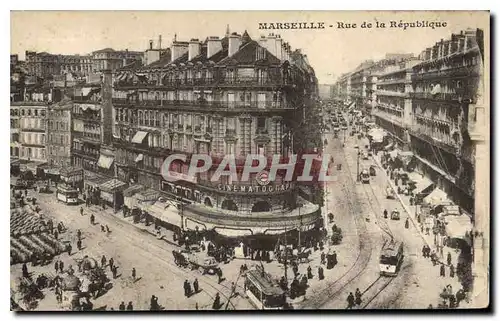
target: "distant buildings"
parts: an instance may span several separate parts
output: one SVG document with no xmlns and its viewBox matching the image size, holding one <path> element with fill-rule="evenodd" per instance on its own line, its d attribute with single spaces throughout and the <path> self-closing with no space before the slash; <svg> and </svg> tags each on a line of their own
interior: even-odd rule
<svg viewBox="0 0 500 321">
<path fill-rule="evenodd" d="M 484 33 L 480 30 L 467 29 L 427 48 L 417 57 L 410 55 L 388 54 L 385 59 L 376 62 L 370 61 L 364 63 L 350 73 L 342 75 L 335 86 L 338 97 L 346 102 L 352 102 L 372 116 L 379 125 L 391 134 L 392 139 L 403 149 L 411 149 L 419 160 L 419 170 L 435 182 L 437 187 L 446 192 L 453 201 L 469 212 L 474 212 L 474 166 L 475 150 L 471 135 L 475 132 L 476 112 L 475 108 L 477 97 L 482 95 L 481 72 L 483 67 L 482 38 Z"/>
</svg>

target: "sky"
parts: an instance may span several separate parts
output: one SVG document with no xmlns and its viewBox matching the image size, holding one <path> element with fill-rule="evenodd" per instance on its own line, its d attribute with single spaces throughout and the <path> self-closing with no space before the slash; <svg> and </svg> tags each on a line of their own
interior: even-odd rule
<svg viewBox="0 0 500 321">
<path fill-rule="evenodd" d="M 272 33 L 278 34 L 295 49 L 301 49 L 315 70 L 320 83 L 333 83 L 336 77 L 355 68 L 366 59 L 382 59 L 386 53 L 418 53 L 441 39 L 468 28 L 482 28 L 485 32 L 485 40 L 489 27 L 489 12 L 457 12 L 337 11 L 227 11 L 36 11 L 11 11 L 11 54 L 18 54 L 23 60 L 25 50 L 44 51 L 57 54 L 84 54 L 108 47 L 118 50 L 124 49 L 144 51 L 152 38 L 157 46 L 158 36 L 162 35 L 162 47 L 169 46 L 177 33 L 177 39 L 187 41 L 194 37 L 203 40 L 208 36 L 224 36 L 228 24 L 231 32 L 242 34 L 246 30 L 253 39 Z M 327 29 L 271 30 L 259 30 L 259 23 L 294 22 L 324 23 Z M 424 21 L 446 23 L 446 27 L 434 28 L 390 28 L 390 21 L 403 22 Z M 357 24 L 356 28 L 338 28 L 338 23 Z M 386 28 L 376 28 L 376 21 L 386 23 Z M 372 23 L 372 28 L 362 28 L 363 22 Z"/>
</svg>

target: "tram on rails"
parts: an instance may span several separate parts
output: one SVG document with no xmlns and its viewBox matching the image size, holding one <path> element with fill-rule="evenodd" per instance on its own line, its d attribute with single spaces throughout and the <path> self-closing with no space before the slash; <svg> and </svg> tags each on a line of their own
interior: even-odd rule
<svg viewBox="0 0 500 321">
<path fill-rule="evenodd" d="M 379 265 L 380 271 L 380 275 L 385 276 L 396 276 L 398 273 L 402 263 L 404 255 L 404 246 L 403 242 L 391 241 L 385 243 L 381 252 L 380 257 Z"/>
<path fill-rule="evenodd" d="M 368 170 L 365 169 L 364 168 L 360 174 L 360 178 L 361 182 L 365 184 L 369 184 L 370 182 L 370 175 Z"/>
<path fill-rule="evenodd" d="M 286 303 L 286 297 L 285 293 L 276 282 L 274 282 L 268 274 L 262 269 L 257 267 L 256 269 L 249 270 L 246 274 L 245 285 L 246 293 L 250 301 L 257 309 L 266 310 L 276 310 L 283 309 Z"/>
<path fill-rule="evenodd" d="M 78 191 L 70 186 L 63 184 L 57 186 L 56 196 L 57 200 L 70 205 L 74 205 L 79 203 L 78 196 Z"/>
</svg>

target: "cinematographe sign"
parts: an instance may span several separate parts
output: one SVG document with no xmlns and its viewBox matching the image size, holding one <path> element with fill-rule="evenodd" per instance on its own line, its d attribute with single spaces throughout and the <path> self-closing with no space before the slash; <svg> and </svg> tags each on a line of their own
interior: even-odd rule
<svg viewBox="0 0 500 321">
<path fill-rule="evenodd" d="M 230 185 L 218 184 L 218 190 L 222 191 L 233 192 L 257 193 L 274 193 L 283 192 L 288 190 L 293 187 L 293 183 L 284 183 L 286 184 L 274 185 Z"/>
</svg>

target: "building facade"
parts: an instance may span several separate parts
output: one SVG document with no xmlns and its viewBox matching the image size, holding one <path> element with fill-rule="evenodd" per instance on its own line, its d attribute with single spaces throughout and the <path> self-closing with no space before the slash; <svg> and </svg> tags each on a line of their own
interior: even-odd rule
<svg viewBox="0 0 500 321">
<path fill-rule="evenodd" d="M 86 86 L 75 88 L 73 100 L 72 113 L 73 120 L 72 127 L 72 165 L 79 167 L 89 171 L 98 172 L 98 163 L 102 137 L 102 128 L 101 105 L 102 101 L 101 94 L 101 85 Z"/>
<path fill-rule="evenodd" d="M 59 55 L 52 54 L 45 52 L 39 53 L 32 51 L 26 51 L 25 56 L 27 69 L 29 75 L 35 76 L 43 78 L 47 78 L 53 75 L 57 75 L 61 73 L 60 59 Z"/>
<path fill-rule="evenodd" d="M 47 116 L 47 103 L 42 101 L 38 102 L 27 102 L 17 102 L 11 103 L 15 110 L 18 109 L 19 121 L 19 133 L 20 149 L 19 158 L 24 160 L 46 162 L 47 158 L 46 149 L 46 132 L 47 128 L 46 124 Z"/>
<path fill-rule="evenodd" d="M 71 131 L 72 117 L 71 113 L 72 109 L 72 103 L 70 99 L 65 99 L 57 103 L 49 105 L 47 109 L 47 140 L 46 144 L 47 158 L 47 162 L 50 167 L 57 168 L 62 168 L 71 166 L 71 144 L 72 138 Z"/>
<path fill-rule="evenodd" d="M 144 52 L 131 51 L 127 50 L 117 51 L 111 48 L 106 48 L 92 52 L 92 68 L 93 72 L 100 72 L 104 70 L 108 70 L 115 71 L 123 67 L 136 61 L 142 62 L 144 58 Z"/>
<path fill-rule="evenodd" d="M 68 73 L 72 73 L 81 76 L 89 76 L 92 72 L 92 55 L 82 55 L 84 56 L 76 55 L 61 55 L 59 60 L 60 66 L 60 70 L 62 74 Z"/>
<path fill-rule="evenodd" d="M 288 182 L 279 177 L 277 181 L 261 187 L 255 174 L 246 182 L 234 181 L 225 175 L 216 181 L 211 181 L 218 161 L 225 155 L 234 155 L 241 160 L 250 154 L 287 156 L 292 150 L 290 144 L 282 138 L 293 131 L 291 118 L 303 115 L 312 96 L 317 95 L 317 83 L 312 69 L 303 55 L 291 49 L 279 36 L 271 35 L 253 41 L 246 32 L 242 35 L 228 34 L 223 38 L 209 37 L 203 42 L 196 39 L 186 42 L 174 40 L 170 54 L 135 72 L 126 71 L 115 75 L 113 98 L 114 144 L 118 179 L 133 184 L 139 184 L 158 191 L 170 198 L 181 198 L 190 204 L 183 212 L 183 226 L 189 228 L 196 226 L 213 230 L 226 235 L 270 234 L 297 227 L 300 221 L 304 228 L 311 228 L 320 220 L 318 205 L 309 203 L 297 196 L 296 182 Z M 210 155 L 216 164 L 207 172 L 193 177 L 187 177 L 188 165 L 173 162 L 170 170 L 183 179 L 174 183 L 165 181 L 160 172 L 164 159 L 172 153 L 182 153 L 188 156 L 199 153 Z M 238 167 L 239 176 L 242 168 Z"/>
<path fill-rule="evenodd" d="M 13 157 L 19 158 L 20 154 L 21 147 L 20 134 L 20 113 L 18 105 L 11 105 L 10 110 L 10 156 Z"/>
<path fill-rule="evenodd" d="M 473 213 L 474 195 L 474 175 L 475 153 L 468 129 L 468 124 L 471 110 L 470 106 L 476 102 L 482 58 L 478 41 L 482 36 L 482 30 L 467 30 L 457 34 L 453 34 L 450 39 L 441 41 L 423 51 L 420 57 L 423 61 L 419 64 L 413 67 L 412 83 L 413 89 L 413 102 L 412 106 L 413 124 L 411 133 L 412 143 L 412 149 L 424 160 L 423 165 L 425 171 L 434 178 L 440 188 L 447 192 L 454 201 L 468 211 Z"/>
<path fill-rule="evenodd" d="M 420 61 L 414 58 L 411 58 L 402 60 L 395 65 L 387 66 L 378 76 L 378 80 L 376 84 L 376 102 L 372 114 L 377 124 L 391 134 L 398 142 L 401 146 L 408 147 L 409 141 L 408 130 L 410 130 L 412 125 L 412 103 L 410 95 L 413 91 L 411 81 L 412 67 Z"/>
</svg>

